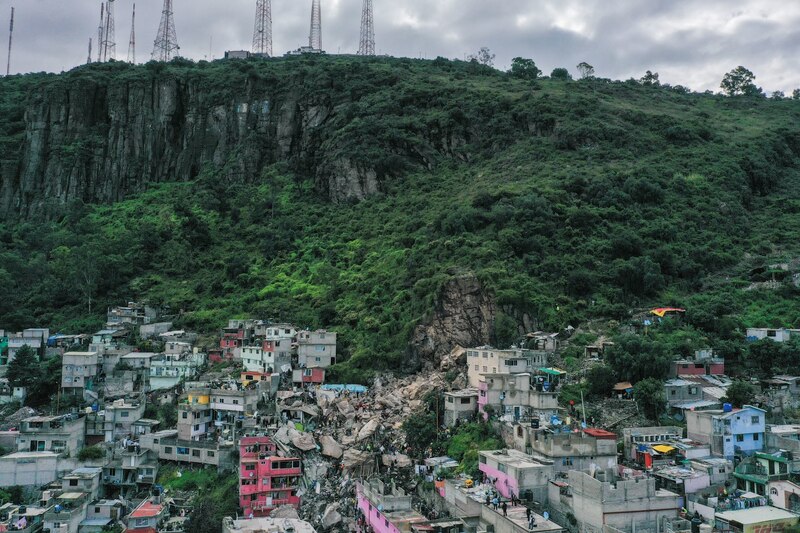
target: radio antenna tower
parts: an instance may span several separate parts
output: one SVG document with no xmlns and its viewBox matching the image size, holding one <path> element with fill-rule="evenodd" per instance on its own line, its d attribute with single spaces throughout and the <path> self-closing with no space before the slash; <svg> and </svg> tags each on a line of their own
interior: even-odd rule
<svg viewBox="0 0 800 533">
<path fill-rule="evenodd" d="M 271 0 L 257 0 L 256 5 L 256 14 L 252 48 L 253 53 L 265 55 L 272 57 L 273 53 L 272 40 L 272 17 Z"/>
<path fill-rule="evenodd" d="M 7 59 L 7 63 L 6 76 L 10 76 L 10 68 L 12 45 L 13 40 L 14 20 L 15 10 L 12 6 L 11 11 L 10 28 L 9 33 L 8 54 Z"/>
<path fill-rule="evenodd" d="M 173 3 L 172 0 L 164 0 L 164 4 L 162 12 L 162 16 L 157 36 L 154 42 L 154 48 L 152 54 L 152 60 L 167 62 L 176 57 L 177 52 L 180 48 L 177 42 L 176 31 L 174 21 Z"/>
<path fill-rule="evenodd" d="M 102 42 L 102 51 L 103 61 L 114 60 L 116 59 L 115 27 L 114 10 L 113 8 L 115 0 L 108 0 L 106 4 L 105 25 L 103 32 L 104 34 L 104 38 Z"/>
<path fill-rule="evenodd" d="M 136 62 L 136 51 L 135 28 L 135 21 L 136 5 L 134 2 L 133 7 L 132 20 L 128 51 L 127 62 L 133 64 Z"/>
<path fill-rule="evenodd" d="M 101 2 L 101 10 L 100 23 L 98 27 L 98 36 L 97 43 L 98 49 L 97 62 L 100 62 L 102 59 L 102 51 L 103 47 L 102 45 L 103 41 L 105 14 L 105 2 Z"/>
<path fill-rule="evenodd" d="M 91 37 L 89 38 L 88 51 L 87 64 L 93 63 L 92 62 L 92 39 Z"/>
<path fill-rule="evenodd" d="M 312 0 L 311 27 L 310 26 L 309 45 L 311 49 L 318 50 L 322 50 L 321 10 L 321 0 Z"/>
<path fill-rule="evenodd" d="M 359 50 L 358 54 L 365 56 L 375 56 L 375 42 L 374 21 L 373 0 L 363 0 L 360 40 Z"/>
</svg>

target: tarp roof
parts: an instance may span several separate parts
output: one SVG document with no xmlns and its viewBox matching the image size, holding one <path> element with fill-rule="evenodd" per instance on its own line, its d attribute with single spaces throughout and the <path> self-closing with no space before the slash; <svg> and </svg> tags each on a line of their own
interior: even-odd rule
<svg viewBox="0 0 800 533">
<path fill-rule="evenodd" d="M 672 446 L 668 445 L 655 445 L 657 446 L 652 446 L 652 449 L 660 453 L 664 454 L 669 453 L 675 450 L 676 450 L 676 448 Z"/>
<path fill-rule="evenodd" d="M 539 368 L 539 372 L 546 373 L 546 374 L 558 376 L 567 374 L 567 372 L 556 368 Z"/>
</svg>

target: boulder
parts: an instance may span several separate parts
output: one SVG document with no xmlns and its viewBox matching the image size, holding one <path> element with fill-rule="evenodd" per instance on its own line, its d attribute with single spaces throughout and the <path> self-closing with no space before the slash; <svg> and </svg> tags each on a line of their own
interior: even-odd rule
<svg viewBox="0 0 800 533">
<path fill-rule="evenodd" d="M 363 426 L 359 431 L 356 438 L 356 441 L 359 442 L 369 438 L 375 433 L 379 426 L 379 422 L 378 419 L 372 419 Z"/>
<path fill-rule="evenodd" d="M 322 455 L 336 459 L 341 458 L 343 454 L 343 450 L 341 445 L 331 436 L 325 435 L 320 438 L 320 443 L 322 447 Z"/>
</svg>

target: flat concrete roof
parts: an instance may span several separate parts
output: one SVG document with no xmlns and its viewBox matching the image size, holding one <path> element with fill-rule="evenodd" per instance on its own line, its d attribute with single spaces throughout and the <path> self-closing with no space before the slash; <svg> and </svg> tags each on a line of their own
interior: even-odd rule
<svg viewBox="0 0 800 533">
<path fill-rule="evenodd" d="M 744 525 L 750 525 L 775 520 L 797 518 L 799 515 L 774 507 L 766 506 L 741 510 L 729 511 L 715 514 L 717 518 L 721 518 L 728 522 L 734 521 Z"/>
<path fill-rule="evenodd" d="M 513 449 L 506 450 L 482 451 L 478 453 L 492 458 L 508 466 L 512 466 L 516 468 L 536 468 L 550 466 L 537 460 L 536 458 Z"/>
</svg>

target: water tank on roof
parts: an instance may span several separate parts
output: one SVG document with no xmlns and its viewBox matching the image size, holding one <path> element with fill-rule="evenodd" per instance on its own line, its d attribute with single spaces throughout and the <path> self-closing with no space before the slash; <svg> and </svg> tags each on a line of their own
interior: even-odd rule
<svg viewBox="0 0 800 533">
<path fill-rule="evenodd" d="M 724 403 L 726 404 L 723 404 L 723 412 L 732 412 L 733 408 L 732 404 L 728 403 Z"/>
</svg>

